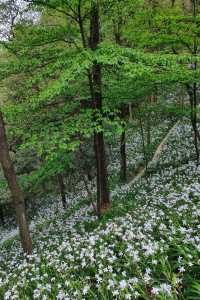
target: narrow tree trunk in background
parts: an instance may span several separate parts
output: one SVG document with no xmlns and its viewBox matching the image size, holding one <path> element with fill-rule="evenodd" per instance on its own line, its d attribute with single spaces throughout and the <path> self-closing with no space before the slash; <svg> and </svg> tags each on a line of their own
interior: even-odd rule
<svg viewBox="0 0 200 300">
<path fill-rule="evenodd" d="M 121 179 L 122 181 L 126 181 L 127 179 L 127 168 L 126 151 L 126 134 L 125 130 L 124 130 L 121 135 L 120 147 L 121 161 L 120 180 Z"/>
<path fill-rule="evenodd" d="M 16 213 L 17 221 L 17 222 L 19 226 L 19 231 L 22 245 L 23 249 L 26 253 L 31 254 L 32 250 L 32 241 L 30 235 L 26 218 L 24 199 L 22 192 L 18 186 L 15 172 L 10 156 L 7 141 L 4 123 L 3 118 L 1 111 L 0 112 L 0 162 L 2 166 L 3 171 L 12 195 L 13 200 Z"/>
<path fill-rule="evenodd" d="M 5 222 L 4 221 L 4 214 L 2 205 L 0 205 L 0 220 L 2 224 L 3 226 Z"/>
<path fill-rule="evenodd" d="M 96 212 L 99 218 L 101 215 L 101 202 L 100 185 L 100 164 L 99 157 L 98 152 L 99 154 L 98 147 L 98 141 L 96 135 L 98 134 L 94 133 L 94 149 L 96 164 L 96 172 L 97 170 L 96 179 L 96 183 L 97 195 L 97 199 Z"/>
<path fill-rule="evenodd" d="M 150 98 L 150 103 L 156 103 L 157 102 L 157 98 L 156 93 L 155 93 L 151 95 Z"/>
<path fill-rule="evenodd" d="M 150 161 L 151 157 L 151 129 L 150 116 L 148 116 L 147 121 L 147 136 L 146 151 L 145 150 L 146 154 L 146 160 L 145 158 L 146 164 L 146 170 L 148 166 L 148 162 Z M 147 176 L 146 174 L 146 178 L 147 180 Z"/>
<path fill-rule="evenodd" d="M 139 117 L 140 129 L 142 141 L 143 152 L 145 163 L 145 168 L 147 169 L 148 164 L 148 160 L 146 150 L 145 142 L 144 131 L 142 122 L 141 115 Z"/>
<path fill-rule="evenodd" d="M 65 185 L 63 180 L 63 176 L 60 174 L 57 175 L 58 180 L 59 188 L 60 191 L 62 204 L 64 209 L 66 209 L 67 204 L 66 201 L 65 189 Z"/>
<path fill-rule="evenodd" d="M 123 131 L 121 135 L 120 144 L 120 178 L 122 181 L 126 181 L 127 179 L 127 166 L 126 149 L 126 133 L 125 124 L 123 124 Z M 124 122 L 126 115 L 126 107 L 124 104 L 123 107 L 121 109 L 121 117 L 123 120 Z"/>
<path fill-rule="evenodd" d="M 198 140 L 200 140 L 199 134 L 197 126 L 197 111 L 196 113 L 197 105 L 197 97 L 196 92 L 197 94 L 197 87 L 195 82 L 193 85 L 193 122 L 194 138 L 194 142 L 196 151 L 197 159 L 197 164 L 199 164 L 199 159 L 200 157 L 198 145 Z"/>
<path fill-rule="evenodd" d="M 133 122 L 133 118 L 132 107 L 132 103 L 129 103 L 129 121 L 130 123 Z"/>
<path fill-rule="evenodd" d="M 93 197 L 92 196 L 92 192 L 89 187 L 85 174 L 83 174 L 83 180 L 86 191 L 89 198 Z"/>
<path fill-rule="evenodd" d="M 200 156 L 199 152 L 198 143 L 198 139 L 200 142 L 200 137 L 199 132 L 197 126 L 197 115 L 196 110 L 197 106 L 196 91 L 196 82 L 195 84 L 194 82 L 193 87 L 189 86 L 187 86 L 188 96 L 189 94 L 190 106 L 190 114 L 191 122 L 194 134 L 194 145 L 196 153 L 197 163 L 198 165 Z"/>
<path fill-rule="evenodd" d="M 121 135 L 120 142 L 120 177 L 121 181 L 126 181 L 127 179 L 127 169 L 126 150 L 126 134 L 125 125 L 123 125 L 123 131 Z M 119 11 L 117 24 L 114 24 L 114 33 L 116 44 L 118 44 L 120 47 L 123 44 L 121 30 L 122 23 L 121 12 Z M 126 116 L 126 107 L 124 103 L 121 108 L 121 116 L 122 120 L 124 120 Z M 132 122 L 132 106 L 130 102 L 128 105 L 129 119 L 129 121 Z M 120 78 L 117 79 L 120 81 Z"/>
<path fill-rule="evenodd" d="M 105 149 L 104 136 L 103 132 L 98 132 L 94 131 L 94 146 L 96 159 L 97 175 L 97 212 L 99 217 L 103 213 L 108 210 L 110 206 L 110 202 L 108 182 L 107 166 Z M 90 82 L 91 94 L 93 102 L 93 106 L 94 110 L 98 110 L 98 112 L 102 113 L 102 107 L 101 74 L 101 66 L 96 62 L 94 62 L 91 72 L 91 80 Z M 99 4 L 98 0 L 92 2 L 91 12 L 90 29 L 90 47 L 94 52 L 97 48 L 100 41 L 99 16 Z M 99 123 L 100 127 L 102 124 L 100 121 Z"/>
<path fill-rule="evenodd" d="M 147 137 L 147 151 L 148 161 L 150 157 L 150 153 L 151 137 L 151 114 L 152 113 L 148 112 L 146 123 Z M 150 104 L 151 106 L 153 102 L 154 104 L 154 95 L 150 95 L 152 96 L 148 97 L 147 104 L 148 105 Z M 148 106 L 147 109 L 148 111 Z"/>
<path fill-rule="evenodd" d="M 47 185 L 48 182 L 44 181 L 41 183 L 41 186 L 45 194 L 47 194 L 49 191 Z"/>
<path fill-rule="evenodd" d="M 150 116 L 148 116 L 147 123 L 147 145 L 148 149 L 149 149 L 151 142 L 151 129 Z"/>
<path fill-rule="evenodd" d="M 197 85 L 195 81 L 192 85 L 193 86 L 187 85 L 187 88 L 189 96 L 191 109 L 191 121 L 194 133 L 194 144 L 196 152 L 197 164 L 198 166 L 199 162 L 199 159 L 200 157 L 198 145 L 198 139 L 200 142 L 200 137 L 199 132 L 197 126 L 197 110 L 196 112 L 197 106 Z M 193 0 L 191 1 L 192 7 L 193 21 L 195 24 L 196 26 L 197 6 L 197 0 Z M 194 36 L 193 42 L 193 46 L 192 53 L 191 53 L 194 57 L 197 55 L 198 47 L 198 42 L 196 36 Z M 192 68 L 195 72 L 197 69 L 197 62 L 194 62 L 194 64 L 192 64 Z"/>
</svg>

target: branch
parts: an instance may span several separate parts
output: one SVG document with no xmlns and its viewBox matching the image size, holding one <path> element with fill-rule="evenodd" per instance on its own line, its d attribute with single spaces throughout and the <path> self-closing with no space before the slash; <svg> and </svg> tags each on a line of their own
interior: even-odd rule
<svg viewBox="0 0 200 300">
<path fill-rule="evenodd" d="M 186 42 L 176 33 L 176 35 L 179 39 L 182 44 L 186 46 L 187 49 L 192 53 L 193 53 L 193 51 L 190 47 L 190 45 Z"/>
<path fill-rule="evenodd" d="M 28 0 L 24 0 L 29 3 L 34 3 L 38 5 L 43 5 L 41 6 L 56 10 L 57 12 L 62 13 L 69 17 L 75 21 L 77 22 L 77 19 L 75 15 L 71 14 L 66 11 L 62 9 L 60 9 L 49 3 L 44 3 L 43 1 L 39 1 L 35 0 L 37 1 L 32 0 L 34 1 Z M 72 12 L 74 12 L 73 9 Z"/>
</svg>

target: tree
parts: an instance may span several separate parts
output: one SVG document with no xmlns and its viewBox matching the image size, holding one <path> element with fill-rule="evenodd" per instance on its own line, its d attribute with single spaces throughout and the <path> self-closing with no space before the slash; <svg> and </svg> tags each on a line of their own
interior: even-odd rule
<svg viewBox="0 0 200 300">
<path fill-rule="evenodd" d="M 134 29 L 128 37 L 129 42 L 136 47 L 146 49 L 146 51 L 160 55 L 167 53 L 173 54 L 176 60 L 180 59 L 178 64 L 174 69 L 174 73 L 166 71 L 165 84 L 169 83 L 173 85 L 176 81 L 177 87 L 180 83 L 188 94 L 190 107 L 190 119 L 194 134 L 194 145 L 196 153 L 197 165 L 199 162 L 199 144 L 200 136 L 197 121 L 197 93 L 199 86 L 198 62 L 199 48 L 199 26 L 198 24 L 200 8 L 199 1 L 195 0 L 185 0 L 180 2 L 178 1 L 145 1 L 143 7 L 143 13 L 141 13 L 139 17 L 133 18 L 132 25 L 135 24 Z M 182 76 L 180 76 L 179 69 L 182 64 Z M 180 57 L 185 55 L 185 59 Z M 186 56 L 189 58 L 187 62 Z"/>
<path fill-rule="evenodd" d="M 104 139 L 103 131 L 98 132 L 94 131 L 94 147 L 96 156 L 97 176 L 97 212 L 99 216 L 105 211 L 107 211 L 110 205 L 109 193 L 108 184 L 108 177 L 107 172 L 106 159 Z M 102 113 L 102 95 L 101 86 L 102 82 L 101 75 L 101 68 L 100 63 L 94 62 L 92 68 L 89 78 L 91 90 L 92 105 L 94 109 L 94 114 L 96 110 Z M 90 33 L 90 40 L 89 45 L 92 51 L 96 50 L 98 46 L 100 41 L 99 14 L 99 0 L 92 2 L 91 6 Z M 102 128 L 102 123 L 100 120 L 99 124 Z"/>
<path fill-rule="evenodd" d="M 26 218 L 26 215 L 24 199 L 22 192 L 18 186 L 15 171 L 9 154 L 9 150 L 7 142 L 5 127 L 2 113 L 0 110 L 0 160 L 4 174 L 4 175 L 7 180 L 13 199 L 13 201 L 16 213 L 17 221 L 19 227 L 19 231 L 22 245 L 23 248 L 26 253 L 31 254 L 32 250 L 32 243 L 30 235 Z"/>
<path fill-rule="evenodd" d="M 130 102 L 135 103 L 139 108 L 158 86 L 165 85 L 183 80 L 187 83 L 193 78 L 185 63 L 189 58 L 166 53 L 170 46 L 164 46 L 160 30 L 154 31 L 154 23 L 159 25 L 160 20 L 155 19 L 163 14 L 162 6 L 159 11 L 155 2 L 153 7 L 149 7 L 149 3 L 141 1 L 124 1 L 117 1 L 118 7 L 115 1 L 99 1 L 95 0 L 51 1 L 35 0 L 30 2 L 32 8 L 42 6 L 40 21 L 36 24 L 24 21 L 16 24 L 13 28 L 14 36 L 8 41 L 4 41 L 4 46 L 15 54 L 9 59 L 9 63 L 1 65 L 1 79 L 11 76 L 16 76 L 18 91 L 14 91 L 13 96 L 5 108 L 6 118 L 16 135 L 20 136 L 21 147 L 32 148 L 41 161 L 40 169 L 32 171 L 37 179 L 56 178 L 65 172 L 68 167 L 69 154 L 78 150 L 81 144 L 87 143 L 88 139 L 94 139 L 94 150 L 96 159 L 97 179 L 97 207 L 99 216 L 110 207 L 110 202 L 107 171 L 107 163 L 105 147 L 105 133 L 107 129 L 111 135 L 110 123 L 114 113 L 121 119 L 121 176 L 124 180 L 126 176 L 126 157 L 125 132 L 127 123 L 125 110 Z M 121 10 L 125 17 L 118 19 Z M 112 28 L 108 33 L 104 28 Z M 53 21 L 50 17 L 54 11 Z M 150 39 L 155 35 L 155 39 Z"/>
<path fill-rule="evenodd" d="M 97 178 L 97 199 L 98 215 L 109 208 L 110 204 L 107 171 L 106 155 L 103 128 L 103 124 L 97 115 L 102 114 L 101 67 L 97 61 L 89 61 L 88 65 L 84 66 L 84 56 L 90 55 L 91 51 L 95 54 L 100 42 L 99 11 L 99 5 L 98 1 L 80 1 L 70 3 L 54 3 L 50 1 L 31 1 L 35 6 L 40 5 L 49 11 L 53 11 L 62 16 L 64 21 L 60 25 L 49 27 L 44 24 L 40 24 L 33 26 L 24 24 L 17 24 L 14 29 L 15 35 L 11 43 L 5 43 L 6 47 L 17 53 L 17 58 L 25 61 L 25 58 L 32 60 L 37 59 L 39 64 L 35 70 L 29 63 L 28 71 L 25 75 L 29 82 L 31 89 L 29 87 L 29 97 L 33 95 L 33 102 L 37 102 L 41 98 L 41 108 L 45 106 L 45 101 L 52 99 L 52 107 L 61 113 L 63 122 L 63 113 L 59 110 L 62 103 L 69 107 L 68 112 L 74 119 L 74 114 L 80 115 L 81 110 L 87 114 L 91 110 L 92 121 L 87 123 L 91 128 L 84 129 L 88 131 L 94 132 L 94 149 L 96 158 Z M 85 97 L 80 97 L 76 100 L 75 95 L 83 91 L 84 86 L 82 82 L 85 78 L 85 70 L 88 78 L 88 89 Z M 78 88 L 73 90 L 73 85 L 76 87 L 71 76 L 75 78 L 79 73 L 80 68 L 79 64 L 83 64 L 83 70 L 81 70 L 81 81 Z M 25 88 L 23 83 L 19 98 L 22 99 L 24 95 L 27 100 L 28 98 L 27 88 Z M 77 64 L 75 56 L 72 69 L 68 68 L 71 54 L 77 56 Z M 78 139 L 78 126 L 75 126 L 70 135 Z M 66 90 L 69 86 L 70 81 L 72 82 L 71 87 L 72 94 L 66 97 Z M 38 72 L 43 73 L 39 71 L 47 69 L 46 77 L 38 76 Z M 48 92 L 45 84 L 54 81 L 55 90 L 50 84 Z M 70 79 L 62 79 L 62 72 L 67 74 Z M 58 51 L 52 51 L 51 44 L 55 44 Z M 74 97 L 77 105 L 74 109 Z M 24 37 L 19 30 L 23 29 Z M 51 123 L 57 123 L 57 118 L 60 119 L 57 115 L 56 121 Z M 67 137 L 62 138 L 69 142 Z M 53 65 L 51 70 L 51 63 L 53 59 Z M 60 63 L 60 68 L 55 64 Z M 84 98 L 89 99 L 84 102 Z M 66 122 L 63 126 L 67 127 Z M 67 21 L 64 19 L 67 15 Z M 50 65 L 47 64 L 50 59 Z M 82 42 L 83 48 L 80 47 Z M 22 49 L 26 49 L 24 53 Z M 55 124 L 55 131 L 57 129 Z M 25 104 L 24 98 L 23 103 Z"/>
</svg>

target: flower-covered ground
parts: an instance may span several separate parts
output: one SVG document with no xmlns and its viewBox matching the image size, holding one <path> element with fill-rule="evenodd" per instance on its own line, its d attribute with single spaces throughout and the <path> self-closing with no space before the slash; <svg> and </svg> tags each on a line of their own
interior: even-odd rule
<svg viewBox="0 0 200 300">
<path fill-rule="evenodd" d="M 153 164 L 148 171 L 148 177 L 140 180 L 133 186 L 127 184 L 114 192 L 112 210 L 100 220 L 97 220 L 86 200 L 81 206 L 77 203 L 66 213 L 59 212 L 59 214 L 34 230 L 34 254 L 28 258 L 23 255 L 18 241 L 9 242 L 1 248 L 0 263 L 0 299 L 75 299 L 156 299 L 160 300 L 193 299 L 200 299 L 200 168 L 195 165 L 191 126 L 183 123 L 178 125 L 170 137 L 160 158 L 159 162 Z"/>
<path fill-rule="evenodd" d="M 145 153 L 144 153 L 142 137 L 140 128 L 138 128 L 138 124 L 134 124 L 127 130 L 126 135 L 126 147 L 127 163 L 127 167 L 130 173 L 132 173 L 138 169 L 141 165 L 145 165 L 145 159 L 149 159 L 151 158 L 156 148 L 163 138 L 167 133 L 173 125 L 174 121 L 167 119 L 163 120 L 159 120 L 152 126 L 150 136 L 151 136 L 150 141 L 150 149 L 145 149 Z M 111 177 L 114 174 L 119 171 L 120 167 L 120 158 L 119 160 L 120 151 L 119 142 L 120 144 L 119 136 L 113 136 L 113 144 L 111 144 L 111 159 L 109 166 L 109 172 Z M 143 128 L 143 132 L 145 141 L 145 146 L 147 143 L 147 132 L 146 128 Z M 149 157 L 145 158 L 145 155 L 147 156 Z"/>
<path fill-rule="evenodd" d="M 36 224 L 40 224 L 46 219 L 52 219 L 58 212 L 63 210 L 62 204 L 60 200 L 60 196 L 53 195 L 49 195 L 39 199 L 35 199 L 34 205 L 34 209 L 31 207 L 28 208 L 28 216 L 31 230 L 34 229 Z M 145 161 L 142 139 L 140 131 L 138 129 L 138 125 L 135 121 L 126 133 L 127 139 L 126 145 L 127 151 L 127 161 L 129 174 L 133 174 L 137 170 L 139 166 L 144 165 Z M 119 182 L 120 158 L 120 144 L 119 135 L 114 137 L 113 138 L 113 142 L 111 146 L 109 168 L 110 186 L 114 190 Z M 168 119 L 160 120 L 159 118 L 151 129 L 151 147 L 149 157 L 151 157 L 156 148 L 173 124 L 173 121 Z M 17 234 L 18 230 L 16 227 L 16 222 L 14 216 L 10 216 L 5 222 L 5 224 L 0 224 L 0 245 L 8 239 L 13 237 Z M 84 182 L 79 182 L 76 186 L 76 193 L 72 192 L 67 192 L 66 198 L 68 208 L 72 203 L 79 202 L 84 198 L 87 197 L 87 193 L 85 189 Z M 95 187 L 95 178 L 93 182 L 88 182 L 88 185 L 93 191 Z M 144 134 L 146 138 L 145 127 L 144 129 Z"/>
</svg>

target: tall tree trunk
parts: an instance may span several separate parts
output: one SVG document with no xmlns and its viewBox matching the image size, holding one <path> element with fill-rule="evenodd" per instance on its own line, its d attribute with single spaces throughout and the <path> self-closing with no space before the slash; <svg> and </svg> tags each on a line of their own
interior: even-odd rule
<svg viewBox="0 0 200 300">
<path fill-rule="evenodd" d="M 150 115 L 148 115 L 147 120 L 147 144 L 148 152 L 150 147 L 151 141 L 151 128 Z"/>
<path fill-rule="evenodd" d="M 98 188 L 97 193 L 97 212 L 99 216 L 108 210 L 110 206 L 110 200 L 109 193 L 108 180 L 107 167 L 105 149 L 104 139 L 103 132 L 99 132 L 101 133 L 95 133 L 94 135 L 95 149 L 97 168 L 97 184 Z"/>
<path fill-rule="evenodd" d="M 142 141 L 143 155 L 144 155 L 145 165 L 146 171 L 147 169 L 148 163 L 148 159 L 146 150 L 145 141 L 144 130 L 142 120 L 141 114 L 139 113 L 140 114 L 139 117 L 140 129 Z"/>
<path fill-rule="evenodd" d="M 121 181 L 126 181 L 127 179 L 127 169 L 126 150 L 126 136 L 125 123 L 123 126 L 123 131 L 121 135 L 120 142 L 120 177 Z M 117 45 L 122 46 L 123 43 L 122 38 L 122 34 L 121 30 L 122 24 L 122 18 L 121 13 L 122 12 L 118 11 L 118 17 L 117 24 L 114 23 L 114 33 L 116 44 L 119 44 Z M 122 104 L 121 111 L 121 117 L 123 122 L 126 116 L 126 112 L 127 108 L 125 104 Z M 128 105 L 129 119 L 131 123 L 132 120 L 132 107 L 130 102 Z M 120 81 L 120 78 L 117 79 Z"/>
<path fill-rule="evenodd" d="M 121 161 L 120 175 L 120 179 L 123 181 L 126 181 L 127 179 L 127 168 L 126 151 L 126 133 L 124 129 L 121 135 L 120 147 Z"/>
<path fill-rule="evenodd" d="M 129 123 L 132 123 L 133 121 L 133 116 L 132 107 L 132 103 L 127 104 L 129 105 Z"/>
<path fill-rule="evenodd" d="M 194 134 L 194 145 L 196 153 L 197 164 L 199 164 L 199 160 L 200 156 L 198 145 L 198 141 L 200 141 L 200 135 L 197 126 L 197 114 L 196 110 L 197 106 L 196 91 L 197 93 L 196 83 L 194 83 L 192 87 L 188 85 L 187 84 L 187 89 L 189 97 L 190 103 L 190 117 L 193 130 Z"/>
<path fill-rule="evenodd" d="M 120 178 L 122 181 L 126 181 L 127 177 L 127 165 L 126 148 L 126 135 L 125 122 L 123 125 L 123 130 L 121 135 L 120 144 Z M 127 110 L 127 106 L 126 108 L 125 104 L 124 104 L 121 109 L 121 117 L 124 122 L 126 116 Z"/>
<path fill-rule="evenodd" d="M 200 157 L 198 145 L 198 140 L 200 140 L 199 132 L 197 126 L 197 110 L 196 112 L 197 106 L 197 97 L 196 92 L 197 94 L 197 88 L 196 83 L 193 83 L 193 107 L 192 111 L 193 117 L 192 116 L 193 122 L 194 138 L 194 142 L 196 151 L 197 159 L 197 164 L 199 164 L 199 159 Z"/>
<path fill-rule="evenodd" d="M 150 158 L 151 142 L 151 126 L 150 113 L 147 117 L 147 156 L 148 162 Z"/>
<path fill-rule="evenodd" d="M 109 209 L 110 205 L 110 201 L 108 181 L 107 170 L 107 166 L 105 148 L 104 137 L 103 132 L 98 132 L 94 131 L 94 149 L 96 162 L 97 176 L 97 213 L 99 217 L 105 211 Z M 99 16 L 99 1 L 97 0 L 91 1 L 90 26 L 90 36 L 88 44 L 87 39 L 84 30 L 83 22 L 83 18 L 81 12 L 81 1 L 79 0 L 78 9 L 78 21 L 82 40 L 83 46 L 86 49 L 88 46 L 92 51 L 96 50 L 100 41 Z M 92 106 L 95 111 L 102 112 L 102 102 L 101 79 L 101 67 L 97 62 L 93 64 L 92 70 L 88 70 L 88 78 L 90 90 L 92 101 Z M 99 123 L 100 127 L 102 125 L 100 121 Z M 95 112 L 94 116 L 95 119 Z"/>
<path fill-rule="evenodd" d="M 4 214 L 3 207 L 4 206 L 0 205 L 0 220 L 3 226 L 5 222 L 4 221 Z"/>
<path fill-rule="evenodd" d="M 7 141 L 5 129 L 2 112 L 0 110 L 0 162 L 2 166 L 3 171 L 12 195 L 13 200 L 16 213 L 17 221 L 17 222 L 19 226 L 19 230 L 21 241 L 22 246 L 24 251 L 29 254 L 31 254 L 32 250 L 32 241 L 30 235 L 26 218 L 26 214 L 23 194 L 17 183 L 16 175 L 15 172 L 10 156 Z"/>
<path fill-rule="evenodd" d="M 110 208 L 110 200 L 108 182 L 107 166 L 106 157 L 104 138 L 103 132 L 98 132 L 94 131 L 94 146 L 96 159 L 97 175 L 97 212 L 99 216 Z M 95 111 L 102 113 L 102 98 L 101 67 L 99 63 L 94 62 L 91 72 L 91 80 L 90 82 L 91 94 L 93 102 L 93 107 Z M 99 4 L 98 0 L 92 2 L 91 12 L 90 27 L 90 43 L 89 43 L 91 50 L 95 51 L 97 48 L 100 41 L 99 16 Z M 98 125 L 102 126 L 101 120 Z"/>
<path fill-rule="evenodd" d="M 154 101 L 154 97 L 150 96 L 147 101 L 146 106 L 147 111 L 148 111 L 148 115 L 147 115 L 146 119 L 146 123 L 147 139 L 147 151 L 148 161 L 150 158 L 150 153 L 151 137 L 151 115 L 150 110 L 149 112 L 148 110 L 148 106 L 149 104 L 151 105 Z"/>
<path fill-rule="evenodd" d="M 62 174 L 58 174 L 57 176 L 58 180 L 59 188 L 60 191 L 62 204 L 64 209 L 66 209 L 67 204 L 66 202 L 65 187 L 65 186 Z"/>
<path fill-rule="evenodd" d="M 198 166 L 200 155 L 198 145 L 198 139 L 200 142 L 200 137 L 199 132 L 197 126 L 197 110 L 196 112 L 197 106 L 197 85 L 195 81 L 192 85 L 193 86 L 187 85 L 187 88 L 189 96 L 191 109 L 191 121 L 194 133 L 194 144 L 196 152 L 197 164 Z M 193 22 L 197 25 L 196 21 L 197 11 L 197 0 L 192 0 L 191 2 L 192 6 Z M 197 55 L 198 47 L 198 42 L 196 36 L 194 36 L 193 42 L 193 46 L 192 55 L 195 56 Z M 197 69 L 197 62 L 194 62 L 192 65 L 192 68 L 195 72 Z"/>
</svg>

